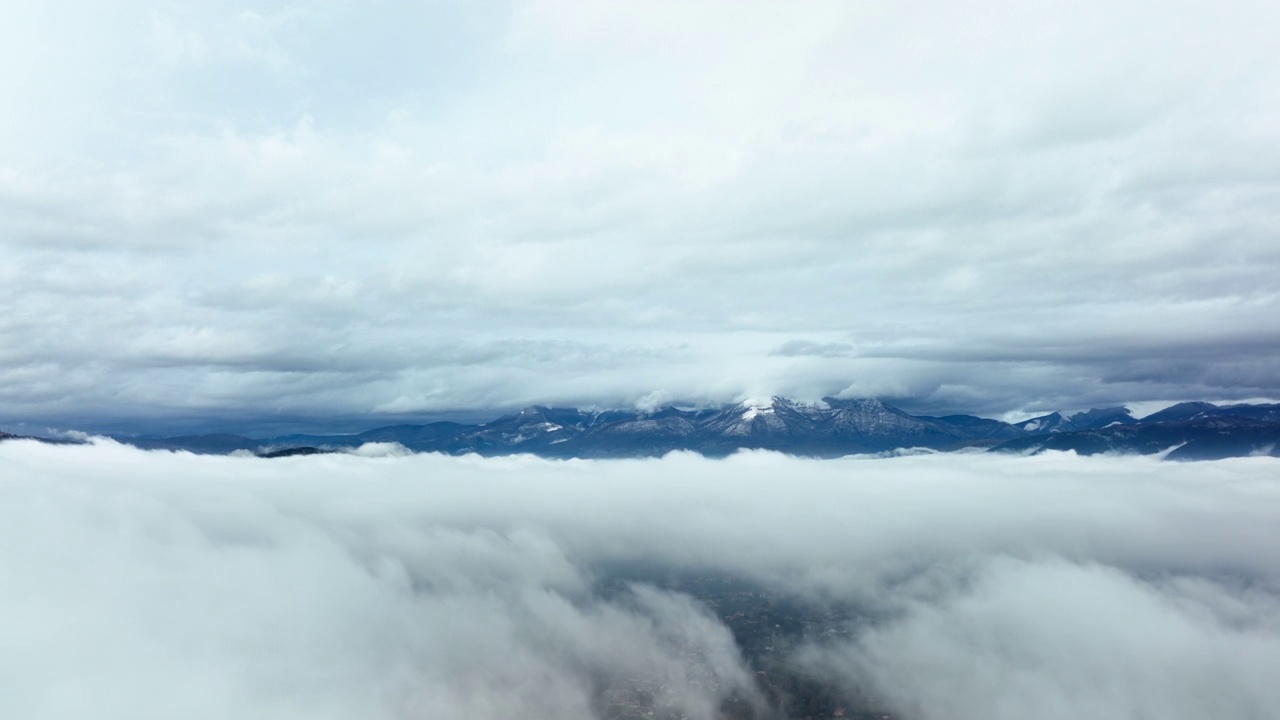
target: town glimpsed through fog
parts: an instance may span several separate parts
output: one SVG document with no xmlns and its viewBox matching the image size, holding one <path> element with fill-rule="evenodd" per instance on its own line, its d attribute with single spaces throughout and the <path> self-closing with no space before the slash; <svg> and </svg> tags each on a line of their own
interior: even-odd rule
<svg viewBox="0 0 1280 720">
<path fill-rule="evenodd" d="M 1186 464 L 1141 457 L 1001 456 L 981 453 L 811 460 L 753 451 L 716 461 L 685 453 L 652 460 L 551 461 L 525 456 L 488 459 L 382 452 L 269 460 L 142 451 L 105 441 L 82 447 L 12 441 L 0 445 L 0 621 L 7 650 L 0 655 L 0 692 L 9 716 L 27 718 L 496 718 L 755 717 L 854 716 L 872 711 L 898 718 L 1271 718 L 1280 716 L 1280 513 L 1280 462 L 1266 457 Z"/>
</svg>

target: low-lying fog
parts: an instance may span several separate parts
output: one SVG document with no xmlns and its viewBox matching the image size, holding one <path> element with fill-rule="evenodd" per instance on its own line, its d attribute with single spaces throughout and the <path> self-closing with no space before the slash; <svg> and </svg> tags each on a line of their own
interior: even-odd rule
<svg viewBox="0 0 1280 720">
<path fill-rule="evenodd" d="M 430 720 L 623 718 L 652 710 L 660 717 L 778 717 L 873 708 L 903 718 L 1280 718 L 1280 461 L 1263 457 L 1185 465 L 1148 458 L 953 454 L 815 461 L 754 452 L 714 461 L 682 453 L 655 460 L 549 461 L 533 458 L 326 455 L 275 460 L 146 452 L 108 442 L 79 446 L 0 443 L 0 700 L 6 717 L 33 718 L 425 718 Z M 822 689 L 823 700 L 778 694 L 781 673 Z M 695 591 L 701 578 L 728 578 L 742 590 L 732 597 Z M 735 625 L 765 628 L 757 646 L 734 634 Z"/>
</svg>

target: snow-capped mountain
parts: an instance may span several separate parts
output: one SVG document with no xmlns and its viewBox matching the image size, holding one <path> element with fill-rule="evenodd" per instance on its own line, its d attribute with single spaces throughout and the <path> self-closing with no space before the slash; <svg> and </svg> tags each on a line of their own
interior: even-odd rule
<svg viewBox="0 0 1280 720">
<path fill-rule="evenodd" d="M 1280 455 L 1280 405 L 1234 405 L 1220 406 L 1205 402 L 1188 402 L 1178 404 L 1136 420 L 1125 407 L 1092 410 L 1072 416 L 1067 427 L 1056 431 L 1033 434 L 997 445 L 993 450 L 1032 453 L 1047 450 L 1068 450 L 1087 455 L 1105 452 L 1149 454 L 1166 451 L 1168 459 L 1210 459 L 1250 455 Z"/>
<path fill-rule="evenodd" d="M 1014 426 L 1028 433 L 1038 434 L 1060 432 L 1074 429 L 1066 418 L 1058 412 L 1054 412 L 1047 415 L 1034 418 L 1013 424 Z"/>
<path fill-rule="evenodd" d="M 701 428 L 703 432 L 720 437 L 739 437 L 796 436 L 810 433 L 831 407 L 825 403 L 817 404 L 802 403 L 779 397 L 774 397 L 764 401 L 747 401 L 725 409 L 703 422 Z"/>
<path fill-rule="evenodd" d="M 417 451 L 495 455 L 526 452 L 551 457 L 630 457 L 659 455 L 675 450 L 689 450 L 717 457 L 743 449 L 766 449 L 822 457 L 917 447 L 947 450 L 973 446 L 1023 452 L 1055 449 L 1082 452 L 1155 452 L 1184 443 L 1171 457 L 1206 457 L 1276 451 L 1280 444 L 1280 406 L 1183 403 L 1138 420 L 1123 407 L 1094 409 L 1067 417 L 1055 412 L 1014 425 L 972 415 L 916 416 L 876 399 L 835 399 L 807 402 L 777 397 L 712 409 L 691 409 L 668 406 L 647 412 L 631 410 L 600 411 L 533 406 L 486 423 L 472 425 L 448 422 L 380 427 L 357 435 L 320 436 L 294 435 L 258 440 L 232 434 L 152 439 L 120 439 L 143 447 L 177 449 L 208 453 L 250 451 L 276 457 L 353 447 L 369 442 L 395 442 Z"/>
<path fill-rule="evenodd" d="M 513 448 L 525 450 L 553 445 L 568 441 L 582 432 L 595 420 L 594 415 L 574 409 L 564 409 L 533 406 L 500 418 L 468 432 L 461 433 L 460 438 L 466 441 L 465 446 L 478 450 L 490 448 Z"/>
<path fill-rule="evenodd" d="M 1039 434 L 1078 431 L 1096 429 L 1116 425 L 1129 425 L 1137 422 L 1127 407 L 1110 407 L 1108 408 L 1094 408 L 1065 417 L 1061 413 L 1056 412 L 1017 423 L 1014 425 L 1027 433 Z"/>
</svg>

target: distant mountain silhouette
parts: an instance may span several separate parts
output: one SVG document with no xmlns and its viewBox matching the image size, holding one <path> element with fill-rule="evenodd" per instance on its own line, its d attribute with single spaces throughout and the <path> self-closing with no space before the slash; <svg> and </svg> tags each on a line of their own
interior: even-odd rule
<svg viewBox="0 0 1280 720">
<path fill-rule="evenodd" d="M 1041 452 L 1047 450 L 1071 450 L 1084 455 L 1108 452 L 1150 454 L 1170 450 L 1167 458 L 1185 460 L 1264 455 L 1280 457 L 1280 405 L 1216 405 L 1204 402 L 1189 402 L 1172 406 L 1138 420 L 1118 420 L 1098 426 L 1102 416 L 1091 427 L 1083 423 L 1079 429 L 1073 428 L 1051 431 L 1010 440 L 995 446 L 994 451 Z"/>
<path fill-rule="evenodd" d="M 354 435 L 290 435 L 260 439 L 228 434 L 121 440 L 141 447 L 218 454 L 244 451 L 271 458 L 345 450 L 369 443 L 397 443 L 413 451 L 489 455 L 528 453 L 555 458 L 651 457 L 682 449 L 718 457 L 743 449 L 770 449 L 802 456 L 827 457 L 919 447 L 945 451 L 979 446 L 1002 452 L 1034 453 L 1049 450 L 1070 450 L 1084 455 L 1104 452 L 1149 454 L 1168 451 L 1171 459 L 1206 459 L 1252 455 L 1280 455 L 1280 406 L 1182 403 L 1137 420 L 1126 407 L 1096 408 L 1069 416 L 1052 413 L 1015 424 L 969 415 L 915 416 L 876 399 L 825 399 L 814 403 L 778 397 L 712 409 L 664 407 L 650 411 L 617 410 L 601 411 L 533 406 L 479 425 L 448 422 L 384 426 Z"/>
</svg>

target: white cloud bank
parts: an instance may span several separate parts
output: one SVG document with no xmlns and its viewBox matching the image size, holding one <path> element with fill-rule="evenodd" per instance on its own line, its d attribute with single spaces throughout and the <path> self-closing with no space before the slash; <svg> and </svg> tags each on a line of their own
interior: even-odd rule
<svg viewBox="0 0 1280 720">
<path fill-rule="evenodd" d="M 604 566 L 621 560 L 740 574 L 809 602 L 849 604 L 866 613 L 848 636 L 794 649 L 795 666 L 917 718 L 1268 718 L 1280 715 L 1280 692 L 1267 670 L 1280 664 L 1280 554 L 1280 490 L 1273 458 L 1173 465 L 1146 458 L 955 455 L 813 461 L 753 452 L 718 461 L 680 454 L 657 460 L 552 462 L 529 457 L 317 456 L 273 460 L 147 452 L 107 443 L 79 448 L 0 443 L 0 636 L 0 690 L 8 713 L 22 718 L 595 718 L 609 683 L 656 677 L 668 688 L 667 703 L 695 718 L 711 718 L 726 692 L 758 702 L 752 677 L 727 629 L 693 599 L 647 585 L 619 598 L 598 595 L 592 581 Z"/>
</svg>

